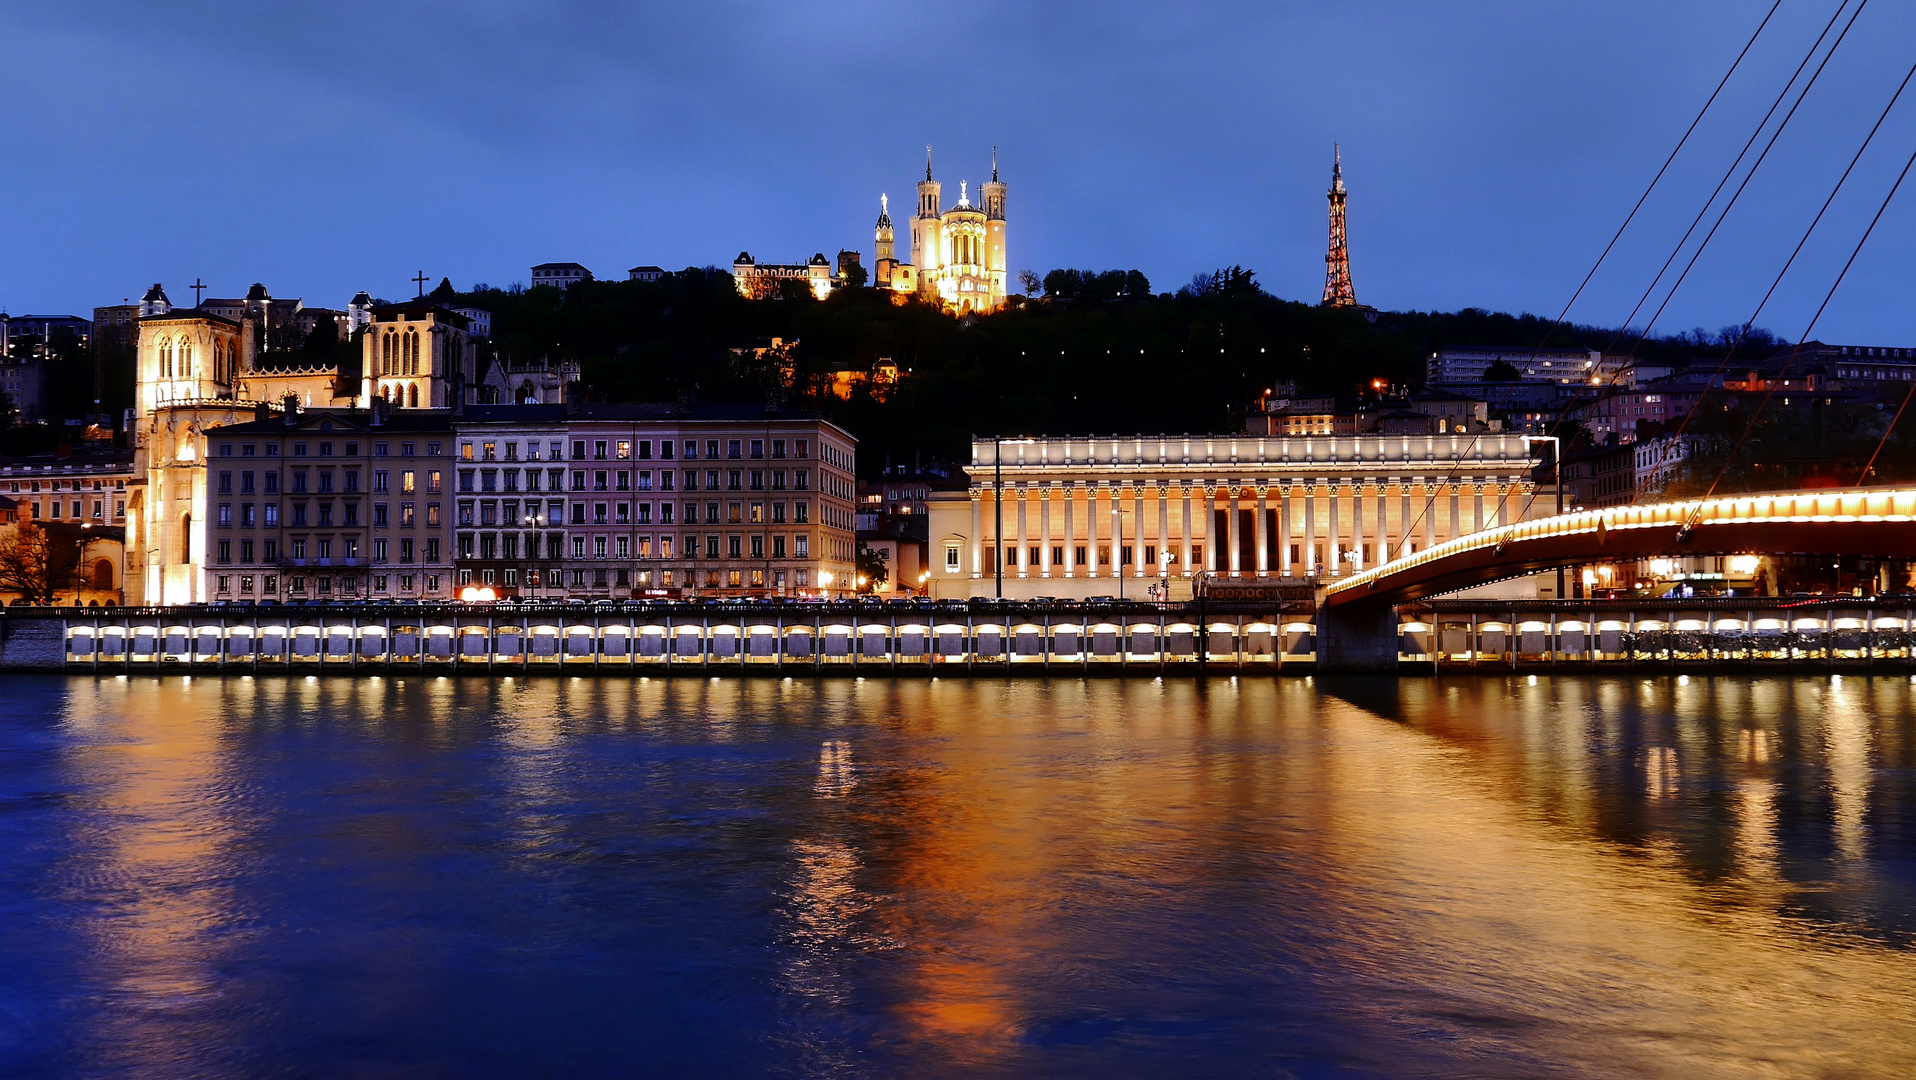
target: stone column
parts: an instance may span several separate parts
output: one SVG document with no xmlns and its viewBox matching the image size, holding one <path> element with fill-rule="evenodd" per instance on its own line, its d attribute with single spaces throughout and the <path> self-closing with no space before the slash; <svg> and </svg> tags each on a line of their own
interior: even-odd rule
<svg viewBox="0 0 1916 1080">
<path fill-rule="evenodd" d="M 1086 486 L 1086 505 L 1087 544 L 1086 577 L 1095 578 L 1099 575 L 1097 532 L 1099 512 L 1099 482 L 1091 479 Z"/>
<path fill-rule="evenodd" d="M 1159 550 L 1157 563 L 1153 570 L 1155 576 L 1168 577 L 1167 569 L 1171 560 L 1172 550 L 1169 543 L 1169 490 L 1161 481 L 1157 487 L 1158 501 L 1157 544 Z"/>
<path fill-rule="evenodd" d="M 1111 508 L 1111 554 L 1112 576 L 1116 578 L 1122 578 L 1126 572 L 1122 551 L 1124 535 L 1122 525 L 1123 490 L 1121 483 L 1112 487 Z"/>
<path fill-rule="evenodd" d="M 1484 502 L 1484 485 L 1480 483 L 1473 485 L 1473 517 L 1474 525 L 1472 531 L 1482 531 L 1485 527 Z"/>
<path fill-rule="evenodd" d="M 1145 561 L 1146 517 L 1144 510 L 1144 488 L 1142 484 L 1134 483 L 1132 491 L 1133 497 L 1134 527 L 1134 554 L 1133 565 L 1137 576 L 1144 576 Z"/>
<path fill-rule="evenodd" d="M 1073 484 L 1067 481 L 1063 487 L 1064 516 L 1063 521 L 1064 545 L 1064 576 L 1069 579 L 1075 576 L 1074 572 L 1077 568 L 1075 558 L 1075 543 L 1074 506 L 1076 498 Z"/>
<path fill-rule="evenodd" d="M 1255 560 L 1256 576 L 1262 578 L 1269 575 L 1268 547 L 1266 517 L 1268 486 L 1261 482 L 1256 487 L 1256 515 L 1254 523 Z"/>
<path fill-rule="evenodd" d="M 1361 480 L 1352 488 L 1352 522 L 1353 558 L 1349 563 L 1349 569 L 1353 572 L 1364 568 L 1363 551 L 1363 543 L 1365 538 L 1363 505 L 1364 499 L 1364 486 Z"/>
<path fill-rule="evenodd" d="M 1284 576 L 1291 576 L 1292 570 L 1290 551 L 1290 542 L 1292 505 L 1290 495 L 1292 489 L 1287 486 L 1279 486 L 1277 529 L 1277 536 L 1280 572 Z"/>
<path fill-rule="evenodd" d="M 1040 501 L 1040 559 L 1041 577 L 1048 578 L 1052 577 L 1052 552 L 1051 491 L 1049 483 L 1041 483 L 1038 489 Z"/>
<path fill-rule="evenodd" d="M 1424 500 L 1427 508 L 1423 513 L 1423 545 L 1427 549 L 1435 545 L 1436 521 L 1441 495 L 1441 491 L 1426 482 L 1423 486 Z"/>
<path fill-rule="evenodd" d="M 1028 576 L 1029 564 L 1027 545 L 1027 490 L 1021 482 L 1016 488 L 1015 543 L 1017 576 L 1023 578 Z"/>
<path fill-rule="evenodd" d="M 1444 540 L 1454 539 L 1462 533 L 1462 520 L 1460 508 L 1461 484 L 1453 479 L 1448 485 L 1449 489 L 1450 515 L 1449 530 Z"/>
<path fill-rule="evenodd" d="M 1208 482 L 1200 486 L 1204 497 L 1204 517 L 1205 555 L 1206 569 L 1215 575 L 1219 570 L 1219 538 L 1211 532 L 1215 525 L 1217 489 Z"/>
<path fill-rule="evenodd" d="M 1241 576 L 1241 552 L 1239 540 L 1240 525 L 1238 511 L 1238 504 L 1241 493 L 1237 487 L 1227 484 L 1224 489 L 1227 497 L 1226 526 L 1228 549 L 1228 564 L 1230 576 L 1234 578 Z"/>
<path fill-rule="evenodd" d="M 1184 576 L 1193 575 L 1192 558 L 1192 541 L 1194 534 L 1192 518 L 1192 490 L 1190 484 L 1186 483 L 1180 486 L 1182 514 L 1179 531 L 1180 548 L 1179 557 L 1180 574 Z"/>
<path fill-rule="evenodd" d="M 1342 483 L 1334 480 L 1330 486 L 1329 506 L 1328 539 L 1326 547 L 1326 555 L 1329 565 L 1328 572 L 1333 576 L 1341 576 L 1344 569 L 1339 550 L 1341 538 L 1340 521 L 1340 507 Z"/>
<path fill-rule="evenodd" d="M 971 553 L 972 575 L 974 579 L 983 577 L 982 554 L 982 491 L 974 486 L 970 491 L 971 511 Z"/>
<path fill-rule="evenodd" d="M 1317 496 L 1315 483 L 1305 487 L 1303 497 L 1305 501 L 1304 534 L 1302 549 L 1306 577 L 1318 574 L 1317 557 L 1317 547 L 1316 510 Z"/>
</svg>

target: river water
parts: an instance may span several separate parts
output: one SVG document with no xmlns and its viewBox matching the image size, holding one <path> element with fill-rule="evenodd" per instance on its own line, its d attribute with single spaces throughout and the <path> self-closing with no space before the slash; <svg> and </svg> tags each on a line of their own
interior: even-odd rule
<svg viewBox="0 0 1916 1080">
<path fill-rule="evenodd" d="M 0 702 L 0 1074 L 11 1077 L 1044 1076 L 1916 1076 L 1916 685 L 1906 678 L 1523 677 L 1351 682 L 1303 679 L 1025 681 L 12 677 Z"/>
</svg>

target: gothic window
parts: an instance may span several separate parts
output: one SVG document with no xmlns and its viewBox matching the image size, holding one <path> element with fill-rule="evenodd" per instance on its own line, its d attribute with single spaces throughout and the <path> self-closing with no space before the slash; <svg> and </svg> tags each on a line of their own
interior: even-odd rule
<svg viewBox="0 0 1916 1080">
<path fill-rule="evenodd" d="M 173 345 L 171 341 L 163 340 L 159 346 L 159 376 L 164 379 L 170 379 L 173 375 Z"/>
<path fill-rule="evenodd" d="M 192 344 L 182 339 L 179 345 L 178 367 L 180 378 L 193 378 L 192 355 Z"/>
<path fill-rule="evenodd" d="M 180 563 L 187 564 L 192 564 L 192 518 L 190 512 L 182 515 L 180 525 L 181 532 L 180 539 Z"/>
<path fill-rule="evenodd" d="M 415 384 L 409 388 L 409 407 L 414 408 L 419 408 L 419 394 L 417 385 Z"/>
<path fill-rule="evenodd" d="M 419 350 L 420 344 L 417 330 L 407 332 L 404 340 L 405 348 L 405 374 L 414 375 L 419 374 Z"/>
</svg>

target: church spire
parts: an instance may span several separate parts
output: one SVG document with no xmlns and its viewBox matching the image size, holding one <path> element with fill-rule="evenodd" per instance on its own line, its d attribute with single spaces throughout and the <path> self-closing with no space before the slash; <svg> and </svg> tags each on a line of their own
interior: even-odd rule
<svg viewBox="0 0 1916 1080">
<path fill-rule="evenodd" d="M 931 157 L 932 147 L 928 144 L 926 148 L 927 160 L 925 180 L 929 181 L 933 179 Z"/>
<path fill-rule="evenodd" d="M 992 182 L 995 183 L 999 181 L 998 172 L 997 147 L 994 145 L 992 149 Z"/>
</svg>

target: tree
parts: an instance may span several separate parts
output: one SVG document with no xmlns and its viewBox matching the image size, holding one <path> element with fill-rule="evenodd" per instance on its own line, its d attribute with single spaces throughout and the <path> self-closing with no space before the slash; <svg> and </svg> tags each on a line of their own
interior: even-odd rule
<svg viewBox="0 0 1916 1080">
<path fill-rule="evenodd" d="M 1491 382 L 1515 382 L 1521 378 L 1521 373 L 1515 366 L 1504 360 L 1499 359 L 1494 361 L 1486 367 L 1483 377 L 1484 381 Z"/>
<path fill-rule="evenodd" d="M 62 584 L 72 580 L 79 556 L 79 545 L 72 539 L 50 534 L 47 529 L 31 522 L 18 522 L 0 532 L 0 590 L 17 593 L 26 602 L 32 604 L 51 604 L 56 598 Z"/>
<path fill-rule="evenodd" d="M 888 554 L 885 550 L 869 548 L 861 540 L 856 547 L 855 566 L 857 574 L 863 583 L 859 587 L 860 591 L 875 592 L 889 581 Z"/>
<path fill-rule="evenodd" d="M 869 279 L 869 274 L 862 265 L 856 262 L 847 264 L 843 275 L 845 288 L 859 288 L 865 286 Z"/>
<path fill-rule="evenodd" d="M 791 277 L 779 278 L 775 298 L 788 301 L 811 301 L 817 299 L 811 284 L 807 279 Z"/>
<path fill-rule="evenodd" d="M 1036 297 L 1043 288 L 1043 280 L 1031 270 L 1027 269 L 1019 272 L 1018 281 L 1027 296 Z"/>
<path fill-rule="evenodd" d="M 428 299 L 440 304 L 449 304 L 456 301 L 457 294 L 448 277 L 442 277 L 442 281 L 427 295 Z"/>
</svg>

